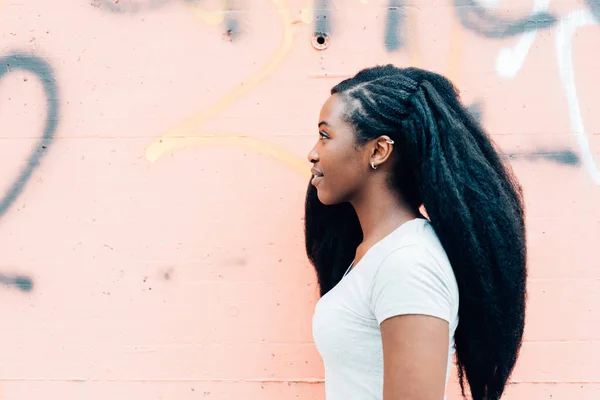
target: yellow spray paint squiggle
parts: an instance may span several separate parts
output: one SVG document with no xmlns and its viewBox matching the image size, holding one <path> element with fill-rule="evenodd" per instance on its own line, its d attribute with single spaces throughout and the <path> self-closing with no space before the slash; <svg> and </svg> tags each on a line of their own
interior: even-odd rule
<svg viewBox="0 0 600 400">
<path fill-rule="evenodd" d="M 307 162 L 303 162 L 299 157 L 282 147 L 268 142 L 262 139 L 244 136 L 238 136 L 229 132 L 214 132 L 212 133 L 203 135 L 202 137 L 192 137 L 180 138 L 179 143 L 182 147 L 201 147 L 219 145 L 224 145 L 230 148 L 234 147 L 252 151 L 274 159 L 289 167 L 292 170 L 307 177 L 311 176 L 310 170 L 307 166 Z"/>
<path fill-rule="evenodd" d="M 292 20 L 289 10 L 284 4 L 283 0 L 271 0 L 276 7 L 282 22 L 284 31 L 283 38 L 281 46 L 265 66 L 244 83 L 244 85 L 238 85 L 223 97 L 201 112 L 194 117 L 177 126 L 152 142 L 147 148 L 145 152 L 145 156 L 148 161 L 154 162 L 166 153 L 187 146 L 190 142 L 185 138 L 192 137 L 201 137 L 200 130 L 200 126 L 209 119 L 219 114 L 241 97 L 247 94 L 255 88 L 258 84 L 272 73 L 286 57 L 292 46 L 293 37 L 291 28 Z"/>
<path fill-rule="evenodd" d="M 222 0 L 219 9 L 213 11 L 202 8 L 199 4 L 193 3 L 188 3 L 191 12 L 203 22 L 215 26 L 220 24 L 224 21 L 225 17 L 228 7 L 228 0 Z"/>
</svg>

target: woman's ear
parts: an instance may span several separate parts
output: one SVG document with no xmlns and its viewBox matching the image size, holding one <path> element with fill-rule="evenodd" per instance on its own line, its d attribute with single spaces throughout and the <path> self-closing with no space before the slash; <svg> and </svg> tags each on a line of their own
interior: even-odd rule
<svg viewBox="0 0 600 400">
<path fill-rule="evenodd" d="M 376 167 L 386 162 L 390 157 L 393 150 L 394 141 L 386 135 L 383 135 L 376 139 L 375 144 L 372 151 L 371 160 Z"/>
</svg>

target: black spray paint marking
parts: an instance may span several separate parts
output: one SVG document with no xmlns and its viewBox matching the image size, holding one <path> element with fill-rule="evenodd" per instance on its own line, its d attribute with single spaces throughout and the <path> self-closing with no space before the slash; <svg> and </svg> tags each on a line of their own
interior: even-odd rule
<svg viewBox="0 0 600 400">
<path fill-rule="evenodd" d="M 0 202 L 0 217 L 4 215 L 22 191 L 43 157 L 47 152 L 53 141 L 58 121 L 58 114 L 59 106 L 58 93 L 53 72 L 49 64 L 39 57 L 23 54 L 14 54 L 0 58 L 0 80 L 6 74 L 14 70 L 23 70 L 31 72 L 36 75 L 43 85 L 47 101 L 47 112 L 46 123 L 42 135 L 30 155 L 23 168 Z"/>
<path fill-rule="evenodd" d="M 467 106 L 467 110 L 478 123 L 481 123 L 482 119 L 482 112 L 483 107 L 481 103 L 479 102 L 474 103 L 474 104 Z"/>
<path fill-rule="evenodd" d="M 315 34 L 324 36 L 331 35 L 331 7 L 329 4 L 329 0 L 317 0 L 314 10 L 315 20 Z"/>
<path fill-rule="evenodd" d="M 504 153 L 504 156 L 510 160 L 524 160 L 534 162 L 542 160 L 551 161 L 564 166 L 571 166 L 575 167 L 580 165 L 581 163 L 579 156 L 571 150 L 567 149 L 563 149 L 561 150 L 537 150 L 533 152 L 521 153 Z"/>
<path fill-rule="evenodd" d="M 91 0 L 91 5 L 99 9 L 115 13 L 126 13 L 133 14 L 145 11 L 150 11 L 158 9 L 170 3 L 174 3 L 174 0 L 159 0 L 133 1 L 122 1 L 116 2 L 113 0 Z M 228 0 L 226 6 L 223 11 L 225 11 L 224 28 L 224 34 L 229 41 L 234 41 L 240 32 L 240 26 L 237 20 L 234 18 L 231 5 L 234 0 Z M 192 4 L 193 5 L 200 4 L 203 0 L 183 0 L 184 3 Z"/>
<path fill-rule="evenodd" d="M 474 0 L 455 0 L 454 4 L 457 15 L 460 21 L 464 27 L 477 33 L 487 38 L 497 39 L 519 35 L 531 31 L 551 27 L 557 23 L 556 17 L 549 13 L 544 12 L 540 12 L 515 20 L 504 19 L 493 14 Z"/>
<path fill-rule="evenodd" d="M 587 3 L 592 13 L 598 21 L 600 24 L 600 0 L 586 0 Z"/>
<path fill-rule="evenodd" d="M 404 23 L 406 18 L 405 11 L 404 0 L 390 0 L 387 12 L 387 18 L 384 36 L 384 42 L 387 50 L 391 52 L 403 48 L 405 44 L 404 31 Z"/>
<path fill-rule="evenodd" d="M 501 156 L 510 160 L 523 160 L 533 162 L 541 161 L 542 160 L 551 161 L 564 166 L 579 166 L 581 163 L 580 157 L 576 153 L 569 149 L 553 150 L 540 150 L 542 149 L 531 152 L 519 153 L 520 152 L 503 153 Z M 474 117 L 477 122 L 481 123 L 482 119 L 483 107 L 482 103 L 477 102 L 467 106 L 467 111 Z"/>
<path fill-rule="evenodd" d="M 239 23 L 235 16 L 235 5 L 233 0 L 228 0 L 226 4 L 225 11 L 224 28 L 226 37 L 231 41 L 235 41 L 238 37 L 241 32 L 241 28 Z"/>
<path fill-rule="evenodd" d="M 0 274 L 0 283 L 9 286 L 13 286 L 19 289 L 24 292 L 30 292 L 33 288 L 33 282 L 31 278 L 24 276 L 11 276 Z"/>
<path fill-rule="evenodd" d="M 136 1 L 124 0 L 116 2 L 115 0 L 91 0 L 90 4 L 94 7 L 116 13 L 138 13 L 142 11 L 157 9 L 173 0 L 156 0 Z"/>
<path fill-rule="evenodd" d="M 225 26 L 225 35 L 230 39 L 228 40 L 234 41 L 238 36 L 240 32 L 238 21 L 234 18 L 232 17 L 230 12 L 227 12 L 226 15 L 225 22 L 224 20 Z"/>
</svg>

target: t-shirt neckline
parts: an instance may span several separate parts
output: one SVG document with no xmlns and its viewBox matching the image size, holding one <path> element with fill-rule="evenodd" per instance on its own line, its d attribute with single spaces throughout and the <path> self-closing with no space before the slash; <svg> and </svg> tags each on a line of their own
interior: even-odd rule
<svg viewBox="0 0 600 400">
<path fill-rule="evenodd" d="M 415 221 L 421 220 L 428 221 L 427 219 L 421 217 L 417 217 L 403 223 L 400 225 L 387 235 L 382 238 L 374 244 L 366 251 L 364 255 L 361 259 L 356 265 L 360 264 L 373 249 L 380 246 L 382 244 L 388 239 L 403 228 Z M 344 274 L 342 279 L 348 275 L 354 268 L 353 268 L 355 261 L 354 259 Z"/>
</svg>

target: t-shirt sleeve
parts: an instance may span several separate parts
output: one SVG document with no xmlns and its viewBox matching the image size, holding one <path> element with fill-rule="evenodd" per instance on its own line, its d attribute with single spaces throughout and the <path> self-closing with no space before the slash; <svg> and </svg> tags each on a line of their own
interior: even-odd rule
<svg viewBox="0 0 600 400">
<path fill-rule="evenodd" d="M 452 297 L 447 275 L 436 260 L 424 247 L 417 245 L 412 245 L 396 250 L 388 255 L 379 267 L 374 277 L 371 295 L 371 309 L 379 324 L 390 317 L 405 314 L 420 314 L 433 316 L 451 322 Z"/>
</svg>

